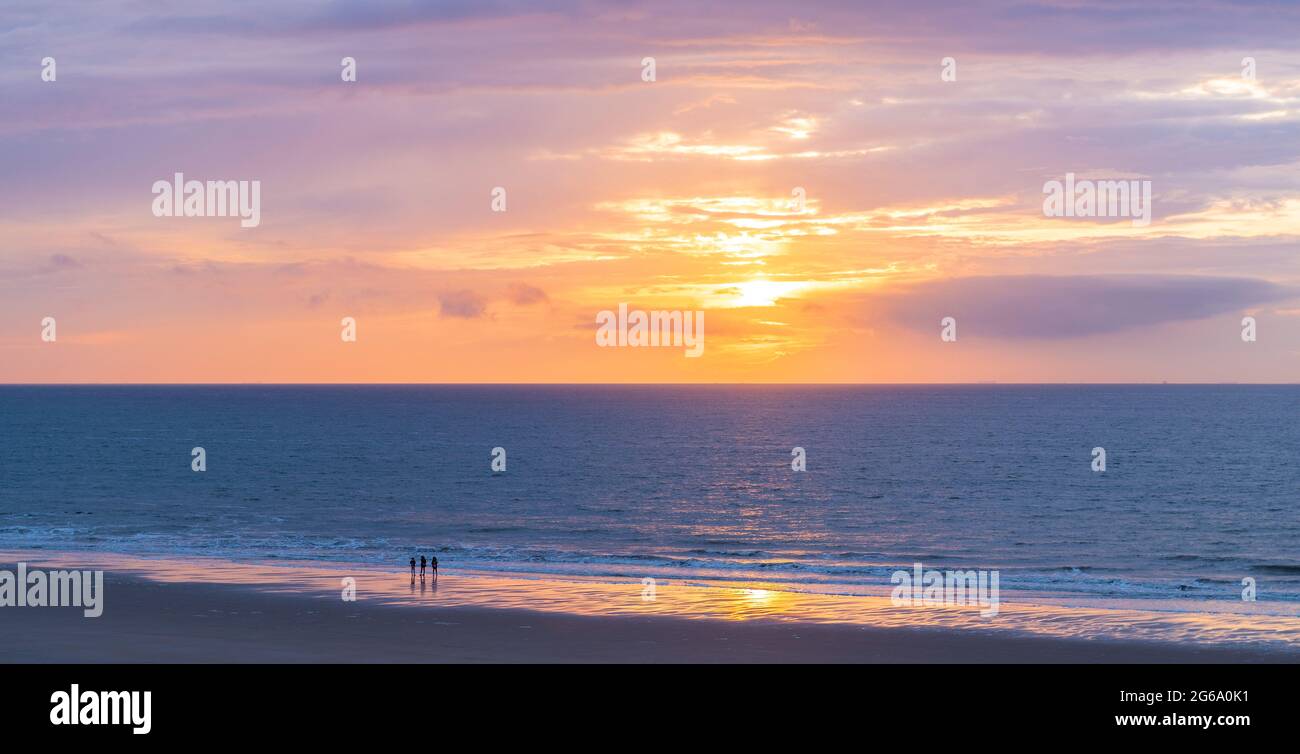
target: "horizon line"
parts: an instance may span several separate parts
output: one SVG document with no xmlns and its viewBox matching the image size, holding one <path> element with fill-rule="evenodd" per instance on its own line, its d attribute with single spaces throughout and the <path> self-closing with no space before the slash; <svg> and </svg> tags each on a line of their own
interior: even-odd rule
<svg viewBox="0 0 1300 754">
<path fill-rule="evenodd" d="M 1200 381 L 1157 381 L 1134 382 L 1128 381 L 1054 382 L 981 381 L 969 382 L 753 382 L 31 382 L 0 382 L 0 388 L 9 387 L 247 387 L 258 386 L 281 387 L 395 387 L 399 386 L 422 387 L 548 387 L 688 387 L 697 386 L 740 387 L 757 386 L 826 387 L 931 387 L 952 386 L 956 387 L 1039 386 L 1260 386 L 1298 386 L 1300 382 Z"/>
</svg>

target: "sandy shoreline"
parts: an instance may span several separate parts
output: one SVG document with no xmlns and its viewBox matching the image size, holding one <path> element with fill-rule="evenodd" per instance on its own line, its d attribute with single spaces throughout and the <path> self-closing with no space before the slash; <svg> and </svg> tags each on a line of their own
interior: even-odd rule
<svg viewBox="0 0 1300 754">
<path fill-rule="evenodd" d="M 832 625 L 770 620 L 733 621 L 649 615 L 592 616 L 508 608 L 426 605 L 397 605 L 364 600 L 349 603 L 328 594 L 272 592 L 246 585 L 160 581 L 112 572 L 105 577 L 111 600 L 102 617 L 90 619 L 74 608 L 0 608 L 0 662 L 180 662 L 184 663 L 293 662 L 347 663 L 352 662 L 590 662 L 623 663 L 668 662 L 943 662 L 947 663 L 1020 662 L 1107 663 L 1300 662 L 1300 653 L 1252 648 L 1181 646 L 1176 644 L 989 634 L 959 630 Z"/>
</svg>

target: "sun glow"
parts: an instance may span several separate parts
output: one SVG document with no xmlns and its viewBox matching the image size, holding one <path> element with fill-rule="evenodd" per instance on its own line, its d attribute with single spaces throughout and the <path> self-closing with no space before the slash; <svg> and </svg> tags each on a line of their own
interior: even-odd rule
<svg viewBox="0 0 1300 754">
<path fill-rule="evenodd" d="M 722 292 L 727 299 L 724 305 L 734 307 L 761 307 L 774 306 L 779 299 L 790 297 L 805 286 L 804 283 L 775 281 L 764 279 L 755 279 L 724 288 Z"/>
</svg>

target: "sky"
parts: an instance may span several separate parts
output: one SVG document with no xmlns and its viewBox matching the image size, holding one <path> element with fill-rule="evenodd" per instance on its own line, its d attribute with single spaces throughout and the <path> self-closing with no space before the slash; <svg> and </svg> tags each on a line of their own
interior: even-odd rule
<svg viewBox="0 0 1300 754">
<path fill-rule="evenodd" d="M 702 382 L 1300 382 L 1300 7 L 1292 3 L 1162 2 L 684 2 L 61 3 L 16 1 L 0 5 L 0 383 Z M 260 181 L 260 225 L 244 228 L 237 217 L 155 217 L 153 185 L 180 172 L 188 179 Z M 632 310 L 704 312 L 704 350 L 597 346 L 597 314 L 623 304 Z M 1151 219 L 1046 216 L 1044 186 L 1071 173 L 1081 180 L 1150 181 Z M 343 317 L 356 320 L 356 342 L 341 339 Z M 343 57 L 356 60 L 356 81 L 342 79 Z M 1255 341 L 1243 340 L 1243 317 L 1255 318 Z M 956 340 L 941 338 L 944 317 L 956 321 Z M 492 191 L 505 189 L 505 211 L 494 211 Z M 43 340 L 45 317 L 56 320 L 55 340 Z M 44 58 L 55 58 L 54 81 L 43 80 Z"/>
</svg>

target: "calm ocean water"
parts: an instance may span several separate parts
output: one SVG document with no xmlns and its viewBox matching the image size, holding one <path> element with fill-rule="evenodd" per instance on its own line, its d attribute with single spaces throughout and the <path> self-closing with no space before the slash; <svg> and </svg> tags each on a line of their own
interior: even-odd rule
<svg viewBox="0 0 1300 754">
<path fill-rule="evenodd" d="M 851 593 L 888 588 L 890 572 L 919 560 L 929 567 L 1000 568 L 1001 588 L 1088 598 L 1240 600 L 1242 577 L 1257 578 L 1260 601 L 1300 601 L 1300 386 L 607 387 L 439 386 L 42 387 L 0 386 L 0 550 L 89 550 L 143 554 L 404 564 L 412 554 L 435 552 L 445 567 L 617 578 L 760 581 L 799 589 Z M 494 475 L 489 467 L 494 446 L 506 448 L 508 472 Z M 190 449 L 206 448 L 207 472 L 190 471 Z M 806 448 L 808 472 L 790 470 L 792 447 Z M 1091 471 L 1091 448 L 1107 450 L 1107 472 Z"/>
</svg>

